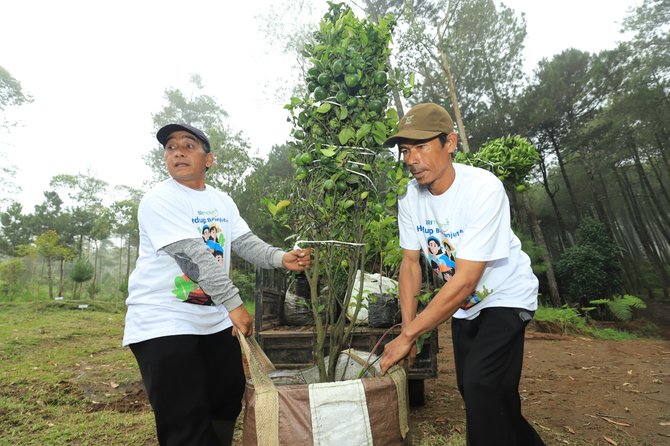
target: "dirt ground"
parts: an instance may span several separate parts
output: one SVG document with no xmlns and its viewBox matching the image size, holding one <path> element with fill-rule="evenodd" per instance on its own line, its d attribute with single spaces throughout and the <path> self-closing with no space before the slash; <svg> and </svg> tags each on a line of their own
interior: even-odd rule
<svg viewBox="0 0 670 446">
<path fill-rule="evenodd" d="M 527 331 L 524 366 L 520 390 L 524 415 L 531 422 L 548 446 L 568 445 L 656 446 L 670 444 L 670 322 L 666 315 L 657 321 L 661 329 L 663 340 L 607 341 L 544 332 L 531 325 Z M 431 433 L 447 436 L 456 431 L 464 432 L 464 412 L 461 398 L 456 386 L 449 328 L 440 329 L 439 376 L 425 382 L 426 405 L 411 410 L 411 425 L 415 441 Z"/>
</svg>

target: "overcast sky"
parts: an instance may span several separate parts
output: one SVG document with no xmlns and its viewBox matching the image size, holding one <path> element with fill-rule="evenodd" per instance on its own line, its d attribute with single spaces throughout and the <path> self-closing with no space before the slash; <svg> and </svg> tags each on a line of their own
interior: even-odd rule
<svg viewBox="0 0 670 446">
<path fill-rule="evenodd" d="M 174 87 L 188 94 L 190 74 L 197 73 L 203 78 L 204 93 L 215 98 L 229 114 L 229 126 L 248 139 L 256 155 L 264 157 L 273 145 L 286 141 L 290 131 L 283 106 L 288 99 L 277 93 L 286 83 L 286 57 L 278 53 L 276 45 L 262 33 L 262 14 L 276 7 L 280 0 L 233 1 L 229 0 L 193 0 L 186 2 L 171 0 L 119 0 L 113 1 L 61 0 L 3 1 L 0 31 L 0 63 L 35 101 L 12 110 L 9 116 L 20 123 L 8 133 L 0 130 L 0 149 L 7 161 L 18 169 L 15 182 L 23 189 L 16 199 L 24 204 L 24 212 L 32 212 L 34 205 L 43 201 L 42 195 L 54 175 L 88 173 L 114 185 L 123 184 L 139 188 L 150 174 L 141 157 L 156 146 L 151 116 L 167 104 L 163 96 L 165 88 Z M 639 5 L 642 0 L 503 0 L 509 7 L 526 14 L 528 34 L 525 47 L 526 66 L 530 71 L 542 57 L 548 58 L 570 47 L 591 52 L 613 48 L 620 39 L 621 22 L 630 7 Z M 325 12 L 326 4 L 323 0 L 319 14 Z"/>
</svg>

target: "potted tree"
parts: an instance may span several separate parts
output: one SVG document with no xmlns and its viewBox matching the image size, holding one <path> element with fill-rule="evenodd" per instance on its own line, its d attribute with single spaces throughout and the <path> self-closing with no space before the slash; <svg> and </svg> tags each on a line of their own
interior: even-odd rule
<svg viewBox="0 0 670 446">
<path fill-rule="evenodd" d="M 312 246 L 314 255 L 312 267 L 307 273 L 311 294 L 309 301 L 315 324 L 316 342 L 314 357 L 322 381 L 335 381 L 336 360 L 325 361 L 326 352 L 338 352 L 348 345 L 355 325 L 348 323 L 345 308 L 353 307 L 354 321 L 362 305 L 361 292 L 353 295 L 354 282 L 364 277 L 356 271 L 363 270 L 373 254 L 379 255 L 379 245 L 369 230 L 386 219 L 384 202 L 392 206 L 408 180 L 398 166 L 392 153 L 381 144 L 393 130 L 399 118 L 395 109 L 387 107 L 391 88 L 401 86 L 397 74 L 388 74 L 391 34 L 394 23 L 391 17 L 381 18 L 378 23 L 358 19 L 350 8 L 341 4 L 331 4 L 330 9 L 302 53 L 309 61 L 306 80 L 306 93 L 301 97 L 293 97 L 287 106 L 294 126 L 296 178 L 293 189 L 286 201 L 285 212 L 275 212 L 274 217 L 292 232 L 298 245 L 305 244 Z"/>
</svg>

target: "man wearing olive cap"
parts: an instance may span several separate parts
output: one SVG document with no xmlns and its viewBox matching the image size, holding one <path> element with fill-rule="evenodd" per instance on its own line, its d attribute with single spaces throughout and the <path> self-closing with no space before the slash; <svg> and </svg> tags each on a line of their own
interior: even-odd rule
<svg viewBox="0 0 670 446">
<path fill-rule="evenodd" d="M 138 211 L 140 236 L 139 255 L 128 285 L 127 311 L 123 344 L 130 347 L 137 360 L 155 417 L 158 440 L 161 445 L 231 445 L 236 417 L 240 411 L 245 382 L 240 347 L 234 334 L 253 335 L 253 320 L 243 305 L 238 290 L 229 277 L 231 249 L 248 261 L 265 268 L 283 267 L 295 271 L 302 271 L 310 265 L 310 249 L 286 252 L 268 245 L 252 233 L 229 195 L 205 184 L 205 172 L 214 162 L 209 140 L 204 132 L 188 124 L 170 124 L 158 130 L 157 139 L 164 148 L 164 159 L 170 178 L 158 184 L 142 198 Z M 216 226 L 221 244 L 209 239 L 210 228 Z"/>
<path fill-rule="evenodd" d="M 511 229 L 509 202 L 503 186 L 499 179 L 486 170 L 451 162 L 458 141 L 449 112 L 437 104 L 416 104 L 400 121 L 397 133 L 386 140 L 387 145 L 398 145 L 403 161 L 414 177 L 398 204 L 398 224 L 403 255 L 400 268 L 399 289 L 403 328 L 399 336 L 385 346 L 381 366 L 382 372 L 409 355 L 412 362 L 415 353 L 415 340 L 450 318 L 457 383 L 466 407 L 466 437 L 468 446 L 526 446 L 543 445 L 542 440 L 522 415 L 518 390 L 522 367 L 525 328 L 537 308 L 538 279 L 532 273 L 529 257 L 521 250 L 521 243 Z M 422 280 L 420 256 L 430 257 L 428 242 L 436 238 L 452 247 L 456 266 L 427 307 L 417 315 L 417 306 Z M 441 282 L 445 275 L 436 275 Z"/>
</svg>

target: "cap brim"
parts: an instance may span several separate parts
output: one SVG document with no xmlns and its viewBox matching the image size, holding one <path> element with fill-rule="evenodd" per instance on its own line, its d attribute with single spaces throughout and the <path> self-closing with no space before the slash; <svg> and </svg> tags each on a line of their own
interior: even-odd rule
<svg viewBox="0 0 670 446">
<path fill-rule="evenodd" d="M 157 131 L 156 137 L 160 144 L 164 146 L 167 142 L 171 134 L 177 131 L 186 131 L 194 136 L 203 143 L 204 148 L 207 153 L 211 150 L 209 141 L 204 133 L 198 129 L 191 127 L 187 125 L 177 124 L 168 124 Z"/>
<path fill-rule="evenodd" d="M 445 132 L 439 131 L 410 130 L 403 130 L 388 138 L 384 142 L 384 146 L 391 147 L 397 144 L 399 140 L 404 139 L 411 140 L 415 140 L 419 141 L 431 139 Z"/>
<path fill-rule="evenodd" d="M 160 144 L 164 146 L 167 142 L 170 135 L 176 131 L 185 131 L 192 134 L 192 130 L 185 127 L 185 126 L 178 124 L 170 124 L 163 127 L 157 132 L 156 137 Z"/>
</svg>

